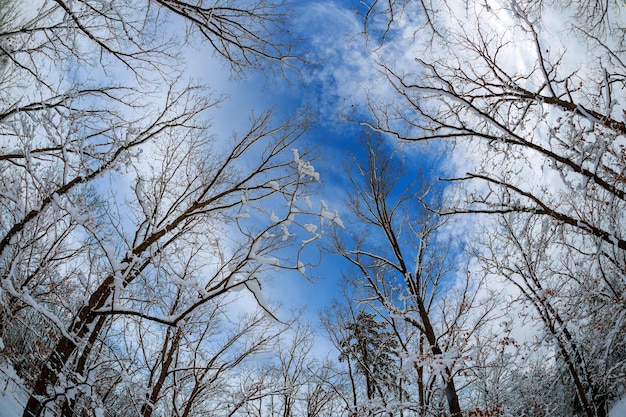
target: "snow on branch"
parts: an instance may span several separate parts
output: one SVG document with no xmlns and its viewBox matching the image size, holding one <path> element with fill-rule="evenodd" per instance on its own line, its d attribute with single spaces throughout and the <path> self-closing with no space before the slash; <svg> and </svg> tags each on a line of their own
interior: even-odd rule
<svg viewBox="0 0 626 417">
<path fill-rule="evenodd" d="M 314 167 L 309 163 L 311 162 L 301 160 L 300 158 L 298 149 L 291 149 L 294 157 L 294 161 L 296 162 L 299 175 L 302 178 L 309 177 L 315 180 L 315 181 L 320 182 L 320 175 L 316 172 Z"/>
</svg>

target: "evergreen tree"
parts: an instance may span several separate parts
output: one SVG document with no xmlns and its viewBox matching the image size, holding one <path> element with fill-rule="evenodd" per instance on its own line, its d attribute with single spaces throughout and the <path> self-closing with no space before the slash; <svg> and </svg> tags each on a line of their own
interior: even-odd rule
<svg viewBox="0 0 626 417">
<path fill-rule="evenodd" d="M 376 320 L 375 315 L 361 310 L 354 321 L 346 323 L 347 336 L 340 341 L 341 353 L 339 357 L 340 361 L 352 360 L 356 362 L 356 371 L 365 377 L 367 396 L 368 400 L 374 398 L 377 392 L 382 398 L 384 388 L 389 388 L 393 384 L 394 374 L 397 374 L 396 357 L 396 351 L 398 344 L 392 332 L 385 330 L 385 324 Z"/>
</svg>

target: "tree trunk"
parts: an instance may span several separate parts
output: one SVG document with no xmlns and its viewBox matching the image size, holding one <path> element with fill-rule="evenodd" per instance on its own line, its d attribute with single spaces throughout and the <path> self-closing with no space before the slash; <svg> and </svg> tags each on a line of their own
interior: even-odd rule
<svg viewBox="0 0 626 417">
<path fill-rule="evenodd" d="M 180 341 L 183 335 L 183 331 L 182 327 L 178 327 L 170 345 L 168 347 L 169 337 L 166 337 L 160 358 L 161 364 L 157 380 L 153 386 L 150 394 L 146 402 L 142 405 L 141 412 L 142 417 L 151 417 L 154 410 L 154 405 L 157 401 L 159 397 L 175 354 L 178 350 Z"/>
<path fill-rule="evenodd" d="M 90 335 L 86 345 L 77 363 L 76 370 L 76 374 L 79 375 L 84 374 L 85 366 L 99 334 L 101 331 L 107 317 L 102 316 L 97 321 Z M 75 400 L 69 401 L 66 399 L 62 407 L 62 417 L 73 417 L 75 414 L 74 405 L 75 407 Z"/>
<path fill-rule="evenodd" d="M 426 337 L 431 348 L 432 353 L 436 355 L 441 355 L 442 351 L 438 344 L 436 336 L 422 298 L 419 294 L 414 293 L 413 295 L 416 301 L 422 323 L 424 327 Z M 453 417 L 462 417 L 462 413 L 454 381 L 450 370 L 446 365 L 445 370 L 447 377 L 445 392 L 449 410 L 452 416 Z"/>
<path fill-rule="evenodd" d="M 76 342 L 83 340 L 89 330 L 90 325 L 94 322 L 97 317 L 93 315 L 93 311 L 102 307 L 110 296 L 112 292 L 113 276 L 107 277 L 97 290 L 90 297 L 89 303 L 80 310 L 73 323 L 68 330 L 60 339 L 55 348 L 49 356 L 46 364 L 41 371 L 35 383 L 32 393 L 29 398 L 23 413 L 23 417 L 39 417 L 42 413 L 45 402 L 41 401 L 47 397 L 48 386 L 54 385 L 58 380 L 59 373 L 63 371 L 69 375 L 69 371 L 63 369 L 67 364 L 70 358 L 77 349 Z M 73 340 L 68 337 L 73 334 Z M 93 329 L 94 333 L 98 329 Z"/>
</svg>

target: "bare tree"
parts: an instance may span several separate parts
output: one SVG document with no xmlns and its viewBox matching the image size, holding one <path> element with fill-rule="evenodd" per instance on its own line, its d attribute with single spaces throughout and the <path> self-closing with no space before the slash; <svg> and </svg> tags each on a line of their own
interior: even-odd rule
<svg viewBox="0 0 626 417">
<path fill-rule="evenodd" d="M 490 234 L 485 246 L 492 251 L 481 258 L 486 268 L 515 286 L 518 291 L 520 304 L 532 307 L 533 313 L 527 313 L 543 324 L 546 338 L 556 344 L 558 364 L 570 378 L 561 389 L 574 392 L 574 396 L 565 400 L 563 406 L 573 408 L 562 412 L 571 413 L 578 408 L 588 415 L 606 415 L 608 397 L 622 378 L 625 358 L 622 349 L 616 344 L 617 333 L 622 333 L 623 325 L 619 319 L 615 322 L 615 316 L 621 314 L 621 306 L 607 302 L 614 284 L 603 269 L 595 254 L 572 250 L 574 241 L 580 244 L 581 236 L 575 234 L 556 236 L 562 233 L 555 224 L 548 224 L 539 216 L 529 217 L 511 214 L 501 217 L 502 235 Z M 493 256 L 498 246 L 498 257 Z M 519 221 L 524 222 L 524 228 L 520 227 Z M 501 245 L 504 239 L 509 245 Z M 593 248 L 592 242 L 587 246 Z"/>
<path fill-rule="evenodd" d="M 604 353 L 599 369 L 591 365 L 606 346 L 618 346 L 624 342 L 616 333 L 624 326 L 622 302 L 618 301 L 626 283 L 623 272 L 626 243 L 624 232 L 624 133 L 623 109 L 619 105 L 624 84 L 623 37 L 618 27 L 620 19 L 612 2 L 570 2 L 557 11 L 571 17 L 562 29 L 570 33 L 569 44 L 542 20 L 558 7 L 552 2 L 511 2 L 496 6 L 488 3 L 469 5 L 449 1 L 424 10 L 428 18 L 420 34 L 424 40 L 412 68 L 398 68 L 382 58 L 382 68 L 397 98 L 392 104 L 370 100 L 371 120 L 364 122 L 373 129 L 409 142 L 442 140 L 466 151 L 468 171 L 449 179 L 456 186 L 456 199 L 441 214 L 494 214 L 493 230 L 482 230 L 485 253 L 479 256 L 493 273 L 504 277 L 516 286 L 523 304 L 531 305 L 568 371 L 575 401 L 585 416 L 604 416 L 614 388 L 607 375 L 623 375 L 623 360 Z M 581 46 L 588 54 L 584 62 L 577 60 L 570 50 Z M 497 27 L 492 23 L 506 17 L 507 23 Z"/>
<path fill-rule="evenodd" d="M 45 395 L 47 384 L 56 384 L 60 373 L 71 374 L 73 357 L 88 356 L 91 348 L 88 342 L 99 331 L 101 323 L 110 317 L 133 316 L 172 326 L 181 325 L 197 310 L 210 301 L 238 288 L 250 290 L 265 309 L 259 282 L 264 267 L 280 267 L 278 259 L 267 254 L 282 245 L 293 235 L 287 228 L 297 214 L 301 216 L 308 211 L 307 207 L 298 206 L 294 203 L 303 190 L 301 172 L 296 168 L 289 174 L 290 162 L 279 157 L 292 146 L 296 130 L 288 132 L 264 149 L 265 155 L 253 170 L 240 173 L 234 172 L 238 160 L 257 150 L 264 136 L 281 132 L 263 127 L 270 120 L 265 115 L 253 132 L 236 143 L 229 155 L 201 160 L 193 155 L 206 144 L 192 142 L 188 150 L 182 149 L 177 137 L 165 143 L 162 170 L 153 178 L 143 179 L 139 175 L 133 187 L 136 199 L 132 207 L 138 219 L 129 231 L 122 225 L 124 218 L 108 213 L 119 234 L 114 240 L 96 240 L 108 264 L 88 279 L 93 287 L 83 306 L 76 310 L 70 323 L 54 346 L 48 359 L 50 366 L 43 369 L 35 385 L 35 398 Z M 287 209 L 282 218 L 270 219 L 264 228 L 246 224 L 247 209 L 271 218 L 258 203 L 272 195 L 281 195 Z M 225 247 L 218 235 L 229 210 L 239 227 L 229 232 L 229 243 Z M 295 260 L 290 268 L 301 271 L 305 264 Z M 191 266 L 196 272 L 191 276 L 185 269 Z M 175 258 L 177 254 L 187 255 L 180 262 Z M 175 142 L 177 151 L 175 156 L 170 153 Z M 150 288 L 159 288 L 159 294 L 153 294 Z M 154 304 L 156 296 L 162 301 Z M 116 242 L 119 249 L 110 246 Z M 96 230 L 86 230 L 95 235 Z M 303 163 L 299 156 L 296 163 Z"/>
<path fill-rule="evenodd" d="M 439 399 L 445 399 L 449 412 L 456 417 L 462 414 L 457 385 L 457 375 L 464 366 L 464 350 L 467 346 L 460 337 L 464 333 L 466 341 L 480 328 L 487 316 L 488 310 L 475 314 L 479 309 L 476 300 L 476 283 L 468 277 L 456 281 L 452 259 L 445 248 L 436 244 L 437 233 L 446 224 L 423 205 L 429 190 L 405 178 L 399 151 L 390 152 L 380 140 L 373 139 L 365 145 L 367 150 L 366 161 L 349 172 L 354 191 L 348 202 L 358 224 L 353 225 L 351 234 L 336 239 L 336 250 L 354 266 L 355 300 L 375 312 L 386 324 L 396 339 L 398 346 L 397 353 L 404 362 L 401 369 L 414 374 L 410 381 L 397 387 L 400 404 L 411 403 L 420 415 L 425 415 L 437 409 Z M 437 391 L 437 379 L 445 388 L 441 391 Z M 417 393 L 409 387 L 412 383 L 417 385 Z M 381 378 L 379 374 L 371 374 L 375 378 Z"/>
<path fill-rule="evenodd" d="M 274 70 L 289 67 L 296 69 L 301 59 L 292 51 L 294 47 L 294 39 L 289 35 L 286 25 L 290 17 L 284 1 L 259 0 L 242 5 L 235 4 L 231 1 L 191 2 L 167 0 L 151 0 L 154 4 L 179 16 L 187 26 L 189 38 L 199 36 L 209 42 L 217 54 L 223 57 L 233 73 L 240 76 L 250 69 L 259 69 Z"/>
<path fill-rule="evenodd" d="M 304 115 L 277 122 L 270 112 L 255 112 L 248 125 L 228 139 L 213 137 L 206 115 L 223 99 L 212 97 L 205 87 L 186 82 L 175 42 L 195 42 L 198 33 L 238 76 L 251 69 L 272 70 L 291 64 L 290 41 L 282 30 L 286 11 L 282 4 L 258 1 L 236 9 L 228 2 L 211 4 L 159 1 L 142 3 L 45 0 L 34 3 L 0 3 L 0 80 L 1 84 L 0 217 L 1 338 L 12 343 L 3 354 L 16 363 L 31 393 L 23 415 L 36 416 L 47 412 L 69 415 L 79 410 L 96 414 L 132 400 L 121 395 L 127 375 L 140 375 L 137 346 L 146 346 L 149 339 L 161 347 L 159 362 L 143 361 L 149 376 L 140 412 L 149 416 L 168 396 L 180 414 L 191 414 L 216 372 L 201 373 L 194 364 L 186 372 L 173 371 L 175 364 L 190 363 L 193 350 L 204 347 L 201 334 L 212 327 L 197 317 L 238 290 L 250 294 L 271 317 L 261 289 L 264 271 L 277 267 L 306 275 L 306 262 L 300 255 L 302 248 L 319 237 L 323 219 L 341 221 L 322 204 L 318 210 L 309 199 L 310 185 L 320 180 L 305 151 L 296 150 L 296 142 L 309 123 Z M 224 352 L 252 330 L 245 328 L 231 338 L 222 338 Z M 190 31 L 180 34 L 167 21 L 171 18 L 185 21 Z M 279 250 L 295 244 L 294 257 Z M 240 360 L 233 358 L 219 362 L 227 368 Z M 137 323 L 152 334 L 142 339 Z M 261 348 L 250 345 L 239 357 Z M 183 374 L 173 386 L 165 384 Z M 263 327 L 257 318 L 251 323 Z"/>
<path fill-rule="evenodd" d="M 275 353 L 259 371 L 266 376 L 265 385 L 266 395 L 259 396 L 253 401 L 249 401 L 244 411 L 250 414 L 262 416 L 293 417 L 297 416 L 318 417 L 341 415 L 335 406 L 338 400 L 338 393 L 334 390 L 333 379 L 334 364 L 317 357 L 313 349 L 315 335 L 310 327 L 299 322 L 301 318 L 299 314 L 290 328 L 281 335 L 281 341 L 276 347 Z"/>
</svg>

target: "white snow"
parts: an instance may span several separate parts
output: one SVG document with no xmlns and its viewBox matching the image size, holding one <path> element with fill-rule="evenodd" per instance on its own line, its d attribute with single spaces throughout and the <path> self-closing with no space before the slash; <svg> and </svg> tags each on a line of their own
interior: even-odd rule
<svg viewBox="0 0 626 417">
<path fill-rule="evenodd" d="M 142 178 L 138 177 L 134 188 L 138 203 L 139 203 L 146 218 L 151 218 L 151 210 L 149 205 L 147 201 L 147 197 L 144 190 L 144 182 Z"/>
<path fill-rule="evenodd" d="M 273 180 L 271 182 L 270 180 L 268 184 L 273 190 L 277 191 L 280 191 L 280 187 L 278 182 Z"/>
<path fill-rule="evenodd" d="M 250 258 L 261 263 L 268 265 L 279 267 L 280 263 L 278 259 L 274 257 L 265 257 L 257 254 L 259 242 L 257 239 L 252 245 L 250 252 Z"/>
<path fill-rule="evenodd" d="M 626 416 L 626 397 L 624 397 L 613 404 L 609 411 L 609 417 L 622 417 Z"/>
<path fill-rule="evenodd" d="M 252 278 L 252 279 L 245 281 L 244 284 L 252 294 L 263 311 L 265 316 L 270 320 L 280 322 L 271 312 L 267 301 L 262 292 L 260 279 L 256 278 Z"/>
<path fill-rule="evenodd" d="M 283 233 L 282 237 L 282 241 L 286 241 L 287 240 L 291 237 L 295 236 L 295 234 L 290 233 L 285 224 L 281 224 L 281 229 Z"/>
<path fill-rule="evenodd" d="M 324 218 L 332 221 L 342 228 L 345 228 L 343 223 L 339 216 L 337 209 L 332 212 L 330 212 L 326 203 L 323 199 L 320 202 L 322 207 L 321 210 L 321 216 Z"/>
<path fill-rule="evenodd" d="M 27 402 L 27 393 L 22 387 L 22 382 L 11 366 L 3 365 L 0 368 L 0 417 L 11 417 L 23 415 L 24 404 Z"/>
<path fill-rule="evenodd" d="M 313 179 L 318 182 L 320 182 L 320 178 L 319 173 L 317 173 L 312 165 L 307 161 L 302 161 L 299 156 L 299 152 L 298 149 L 291 149 L 294 157 L 294 161 L 297 163 L 299 176 L 302 177 L 309 177 Z"/>
</svg>

